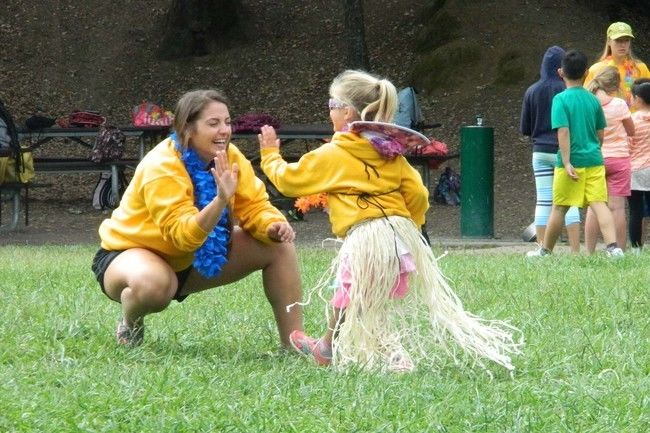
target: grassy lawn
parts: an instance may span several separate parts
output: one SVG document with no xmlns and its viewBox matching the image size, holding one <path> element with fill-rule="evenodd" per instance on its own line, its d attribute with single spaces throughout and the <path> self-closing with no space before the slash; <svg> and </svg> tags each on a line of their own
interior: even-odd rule
<svg viewBox="0 0 650 433">
<path fill-rule="evenodd" d="M 381 375 L 354 371 L 344 374 L 313 366 L 302 358 L 279 353 L 275 325 L 261 289 L 260 275 L 254 275 L 235 285 L 201 293 L 148 318 L 145 343 L 135 350 L 116 347 L 113 334 L 120 308 L 101 293 L 88 267 L 94 247 L 4 247 L 0 249 L 0 291 L 4 300 L 0 315 L 0 432 L 548 432 L 650 432 L 650 278 L 649 255 L 612 261 L 599 257 L 558 256 L 530 262 L 520 255 L 471 255 L 453 251 L 440 262 L 469 311 L 487 318 L 509 319 L 526 334 L 525 354 L 513 361 L 518 368 L 513 377 L 492 365 L 491 374 L 464 364 L 419 365 L 415 373 L 404 375 Z M 305 287 L 313 285 L 333 253 L 304 248 L 300 256 Z M 315 299 L 306 309 L 306 330 L 315 334 L 323 331 L 322 304 Z"/>
</svg>

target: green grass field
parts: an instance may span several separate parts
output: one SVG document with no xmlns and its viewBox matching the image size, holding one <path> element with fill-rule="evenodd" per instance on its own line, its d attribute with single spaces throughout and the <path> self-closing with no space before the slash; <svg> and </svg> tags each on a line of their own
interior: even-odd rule
<svg viewBox="0 0 650 433">
<path fill-rule="evenodd" d="M 650 269 L 647 255 L 612 261 L 599 257 L 555 256 L 547 260 L 530 261 L 519 255 L 475 255 L 452 252 L 440 262 L 469 311 L 487 318 L 509 319 L 526 334 L 525 354 L 514 360 L 518 369 L 512 378 L 494 365 L 490 374 L 466 364 L 419 365 L 416 373 L 401 375 L 383 375 L 354 371 L 344 374 L 310 365 L 304 358 L 279 353 L 274 321 L 261 289 L 260 275 L 253 275 L 238 284 L 201 293 L 148 318 L 145 344 L 132 350 L 116 346 L 113 335 L 120 308 L 101 293 L 88 267 L 94 247 L 4 247 L 0 249 L 0 293 L 3 299 L 0 315 L 0 432 L 618 432 L 650 432 Z M 313 285 L 333 253 L 304 248 L 300 255 L 305 287 Z M 323 331 L 323 305 L 315 300 L 305 310 L 306 330 L 315 334 Z"/>
</svg>

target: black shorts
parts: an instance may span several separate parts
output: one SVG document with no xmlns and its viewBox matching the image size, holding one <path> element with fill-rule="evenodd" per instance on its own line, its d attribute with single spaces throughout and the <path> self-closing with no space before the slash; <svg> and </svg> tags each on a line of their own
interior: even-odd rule
<svg viewBox="0 0 650 433">
<path fill-rule="evenodd" d="M 92 270 L 95 275 L 98 282 L 103 293 L 107 295 L 104 286 L 104 275 L 109 265 L 117 256 L 123 252 L 123 250 L 115 251 L 111 251 L 100 248 L 95 255 L 92 264 Z M 178 281 L 178 287 L 173 299 L 181 303 L 188 295 L 180 295 L 183 287 L 186 282 L 193 267 L 191 266 L 183 270 L 175 273 Z"/>
</svg>

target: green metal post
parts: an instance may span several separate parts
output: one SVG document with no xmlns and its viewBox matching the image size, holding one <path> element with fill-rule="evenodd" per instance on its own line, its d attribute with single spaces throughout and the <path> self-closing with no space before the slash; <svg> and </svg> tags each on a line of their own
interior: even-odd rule
<svg viewBox="0 0 650 433">
<path fill-rule="evenodd" d="M 477 125 L 467 126 L 462 127 L 460 133 L 461 144 L 460 148 L 461 174 L 461 215 L 460 228 L 462 237 L 490 238 L 494 236 L 494 196 L 493 192 L 494 178 L 494 131 L 492 127 L 483 126 L 482 118 L 477 117 Z"/>
</svg>

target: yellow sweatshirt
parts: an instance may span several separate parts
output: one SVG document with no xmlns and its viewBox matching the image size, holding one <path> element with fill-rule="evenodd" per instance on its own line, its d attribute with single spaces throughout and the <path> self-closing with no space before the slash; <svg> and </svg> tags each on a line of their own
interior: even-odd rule
<svg viewBox="0 0 650 433">
<path fill-rule="evenodd" d="M 637 61 L 634 63 L 634 67 L 627 71 L 625 63 L 616 63 L 610 59 L 605 59 L 593 64 L 589 69 L 583 85 L 586 88 L 600 71 L 607 66 L 615 66 L 618 68 L 620 77 L 619 96 L 626 101 L 627 104 L 630 108 L 632 104 L 632 97 L 631 90 L 634 80 L 641 78 L 650 78 L 650 71 L 644 62 Z"/>
<path fill-rule="evenodd" d="M 347 132 L 337 132 L 333 137 L 331 142 L 303 155 L 298 162 L 288 163 L 282 159 L 277 148 L 268 148 L 262 149 L 261 167 L 269 179 L 284 196 L 295 197 L 324 192 L 328 194 L 329 215 L 333 233 L 340 237 L 344 237 L 351 226 L 364 220 L 394 215 L 411 218 L 417 225 L 423 225 L 428 206 L 428 189 L 423 184 L 419 173 L 402 155 L 390 160 L 384 159 L 367 140 L 356 134 Z"/>
<path fill-rule="evenodd" d="M 139 247 L 151 250 L 166 260 L 176 272 L 191 266 L 194 253 L 204 242 L 208 234 L 200 228 L 196 220 L 197 209 L 194 199 L 194 187 L 172 139 L 167 138 L 153 148 L 138 165 L 117 209 L 114 210 L 110 218 L 103 221 L 99 228 L 102 249 L 121 250 Z M 271 205 L 263 183 L 255 175 L 251 164 L 234 144 L 228 146 L 228 161 L 239 164 L 239 181 L 237 189 L 229 205 L 233 220 L 257 239 L 267 244 L 273 241 L 267 237 L 267 228 L 273 222 L 286 220 L 280 211 Z"/>
</svg>

